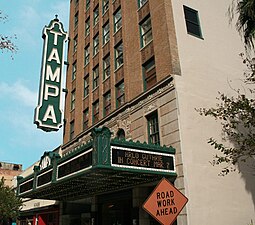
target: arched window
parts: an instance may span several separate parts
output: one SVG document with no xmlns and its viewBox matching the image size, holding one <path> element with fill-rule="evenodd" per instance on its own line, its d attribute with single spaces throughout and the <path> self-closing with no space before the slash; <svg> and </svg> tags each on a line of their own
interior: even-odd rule
<svg viewBox="0 0 255 225">
<path fill-rule="evenodd" d="M 125 133 L 124 128 L 123 130 L 122 128 L 118 130 L 117 134 L 117 138 L 120 140 L 124 140 L 125 138 Z"/>
</svg>

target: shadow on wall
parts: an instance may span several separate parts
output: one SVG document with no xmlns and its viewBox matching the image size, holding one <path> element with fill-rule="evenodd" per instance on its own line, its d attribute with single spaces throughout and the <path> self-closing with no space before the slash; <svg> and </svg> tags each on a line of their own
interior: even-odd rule
<svg viewBox="0 0 255 225">
<path fill-rule="evenodd" d="M 249 158 L 248 160 L 247 158 L 245 162 L 239 162 L 238 164 L 238 168 L 242 178 L 245 182 L 245 187 L 248 192 L 252 195 L 254 210 L 255 212 L 255 158 Z"/>
</svg>

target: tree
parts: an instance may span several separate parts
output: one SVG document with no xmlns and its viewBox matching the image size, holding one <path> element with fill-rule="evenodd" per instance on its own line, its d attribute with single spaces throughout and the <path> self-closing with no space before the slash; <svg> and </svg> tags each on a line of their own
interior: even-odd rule
<svg viewBox="0 0 255 225">
<path fill-rule="evenodd" d="M 255 58 L 250 59 L 249 54 L 251 50 L 254 50 L 255 26 L 255 0 L 233 0 L 229 10 L 231 22 L 236 11 L 238 16 L 236 24 L 237 29 L 243 38 L 246 51 L 246 55 L 242 53 L 241 55 L 243 62 L 246 66 L 247 70 L 244 74 L 243 82 L 245 91 L 236 90 L 236 96 L 229 96 L 223 93 L 219 93 L 218 102 L 216 106 L 208 109 L 204 108 L 196 109 L 201 115 L 210 116 L 220 121 L 222 126 L 222 140 L 220 141 L 211 137 L 208 142 L 210 144 L 221 153 L 215 155 L 212 164 L 214 165 L 225 164 L 225 167 L 221 170 L 221 175 L 226 175 L 231 171 L 235 171 L 237 167 L 235 166 L 240 162 L 255 161 L 255 102 L 254 97 L 255 90 L 254 86 L 255 82 Z M 255 171 L 255 166 L 254 166 L 253 170 Z"/>
<path fill-rule="evenodd" d="M 4 184 L 4 179 L 3 177 L 0 181 L 0 225 L 1 225 L 6 221 L 10 219 L 15 219 L 18 215 L 20 207 L 21 209 L 22 204 L 22 200 L 18 197 L 17 197 L 15 192 L 14 189 L 9 187 Z"/>
<path fill-rule="evenodd" d="M 232 22 L 236 14 L 237 14 L 238 18 L 237 17 L 236 27 L 238 31 L 242 37 L 244 41 L 245 48 L 249 51 L 249 50 L 254 49 L 254 43 L 253 43 L 255 35 L 255 0 L 233 0 L 232 3 L 229 8 L 229 14 L 230 22 Z"/>
<path fill-rule="evenodd" d="M 16 45 L 14 44 L 12 40 L 15 39 L 16 39 L 16 35 L 12 36 L 11 36 L 0 34 L 0 50 L 3 52 L 5 50 L 9 52 L 16 53 L 17 49 L 18 49 Z M 1 12 L 3 11 L 0 11 L 0 21 L 5 22 L 7 21 L 8 17 Z"/>
<path fill-rule="evenodd" d="M 250 59 L 243 54 L 241 55 L 243 62 L 246 66 L 247 70 L 244 74 L 244 78 L 243 81 L 245 85 L 245 91 L 235 90 L 237 96 L 229 96 L 223 93 L 219 93 L 219 97 L 216 98 L 218 102 L 215 107 L 196 109 L 202 116 L 210 116 L 221 122 L 222 130 L 222 140 L 217 140 L 212 137 L 209 139 L 208 143 L 221 153 L 215 155 L 212 164 L 214 165 L 225 164 L 225 165 L 221 172 L 221 175 L 225 175 L 232 171 L 236 170 L 236 165 L 240 162 L 245 162 L 255 159 L 255 100 L 254 96 L 255 92 L 254 86 L 255 80 L 255 59 Z"/>
</svg>

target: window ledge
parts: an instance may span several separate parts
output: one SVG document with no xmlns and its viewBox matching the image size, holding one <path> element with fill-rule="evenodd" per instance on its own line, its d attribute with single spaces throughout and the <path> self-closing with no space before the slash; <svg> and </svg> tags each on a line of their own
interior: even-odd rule
<svg viewBox="0 0 255 225">
<path fill-rule="evenodd" d="M 92 58 L 94 58 L 99 54 L 99 50 L 95 55 L 92 56 Z"/>
<path fill-rule="evenodd" d="M 109 11 L 109 7 L 107 10 L 103 12 L 102 16 L 103 16 Z"/>
<path fill-rule="evenodd" d="M 104 48 L 104 46 L 106 46 L 110 41 L 109 39 L 107 42 L 103 44 L 102 48 Z"/>
<path fill-rule="evenodd" d="M 118 27 L 118 30 L 115 31 L 113 35 L 114 36 L 118 31 L 122 29 L 122 25 L 119 29 Z"/>
<path fill-rule="evenodd" d="M 84 97 L 83 96 L 83 100 L 87 99 L 89 96 L 89 94 Z"/>
<path fill-rule="evenodd" d="M 195 34 L 188 32 L 187 33 L 187 34 L 202 40 L 204 40 L 203 36 L 199 36 Z"/>
<path fill-rule="evenodd" d="M 119 67 L 114 70 L 114 74 L 115 73 L 122 67 L 123 67 L 124 63 L 122 63 Z"/>
<path fill-rule="evenodd" d="M 106 82 L 109 78 L 110 80 L 110 74 L 109 76 L 104 79 L 103 79 L 102 83 Z"/>
<path fill-rule="evenodd" d="M 93 90 L 92 88 L 92 93 L 98 89 L 100 87 L 99 86 L 95 87 Z"/>
<path fill-rule="evenodd" d="M 146 48 L 149 44 L 151 44 L 152 41 L 153 43 L 153 39 L 149 41 L 146 45 L 141 48 L 140 47 L 140 51 L 141 51 Z"/>
</svg>

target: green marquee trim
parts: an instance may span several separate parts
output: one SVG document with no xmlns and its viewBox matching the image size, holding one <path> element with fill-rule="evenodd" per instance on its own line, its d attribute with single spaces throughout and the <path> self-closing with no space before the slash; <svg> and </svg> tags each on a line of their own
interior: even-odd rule
<svg viewBox="0 0 255 225">
<path fill-rule="evenodd" d="M 45 152 L 41 158 L 39 166 L 34 166 L 34 173 L 24 178 L 18 176 L 18 190 L 17 194 L 21 197 L 32 198 L 50 199 L 55 200 L 80 198 L 82 196 L 90 196 L 101 193 L 129 188 L 140 184 L 153 182 L 159 180 L 164 177 L 174 180 L 177 176 L 175 166 L 175 149 L 172 147 L 160 146 L 151 144 L 115 139 L 111 139 L 111 132 L 107 127 L 93 129 L 91 134 L 92 138 L 88 143 L 82 144 L 76 147 L 72 151 L 61 158 L 56 152 Z M 45 157 L 49 157 L 50 161 L 45 168 L 40 164 L 44 162 Z"/>
</svg>

